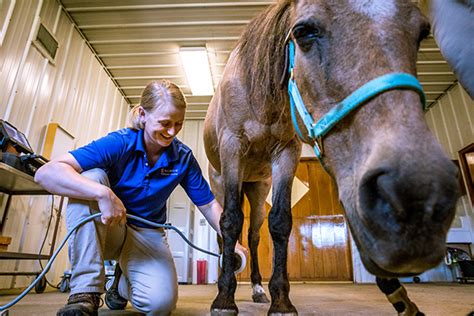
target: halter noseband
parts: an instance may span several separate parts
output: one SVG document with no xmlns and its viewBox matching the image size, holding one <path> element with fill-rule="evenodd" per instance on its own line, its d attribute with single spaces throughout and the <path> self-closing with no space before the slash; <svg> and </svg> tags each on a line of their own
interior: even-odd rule
<svg viewBox="0 0 474 316">
<path fill-rule="evenodd" d="M 314 143 L 313 147 L 316 155 L 321 162 L 323 154 L 322 139 L 332 128 L 352 111 L 359 106 L 364 104 L 374 97 L 388 91 L 398 89 L 412 90 L 418 93 L 424 110 L 426 111 L 426 98 L 422 87 L 417 78 L 410 74 L 406 73 L 390 73 L 379 77 L 368 82 L 356 90 L 343 100 L 337 104 L 316 123 L 308 112 L 305 106 L 295 81 L 293 72 L 295 55 L 295 45 L 290 38 L 287 43 L 288 65 L 288 74 L 289 78 L 288 85 L 288 91 L 290 98 L 290 107 L 294 127 L 299 137 L 304 141 L 304 137 L 299 128 L 296 116 L 295 107 L 304 123 L 310 142 Z"/>
</svg>

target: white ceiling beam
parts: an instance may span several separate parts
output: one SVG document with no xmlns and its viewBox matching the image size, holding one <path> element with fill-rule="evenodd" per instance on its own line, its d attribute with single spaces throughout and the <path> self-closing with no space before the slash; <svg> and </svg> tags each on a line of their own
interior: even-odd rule
<svg viewBox="0 0 474 316">
<path fill-rule="evenodd" d="M 124 53 L 112 53 L 100 54 L 97 56 L 102 57 L 127 57 L 146 56 L 152 56 L 171 55 L 178 54 L 180 50 L 174 50 L 172 51 L 164 51 L 148 52 L 144 52 Z"/>
<path fill-rule="evenodd" d="M 164 75 L 162 76 L 130 76 L 118 77 L 114 77 L 115 80 L 126 80 L 145 79 L 175 79 L 182 78 L 182 76 L 174 75 L 170 75 L 164 76 Z M 129 98 L 135 96 L 126 96 L 129 97 Z M 122 86 L 121 89 L 124 89 Z"/>
<path fill-rule="evenodd" d="M 434 85 L 450 85 L 454 83 L 454 81 L 442 82 L 426 82 L 420 81 L 421 85 L 427 85 L 425 86 Z"/>
<path fill-rule="evenodd" d="M 229 50 L 214 50 L 211 48 L 212 49 L 208 49 L 208 50 L 213 52 L 217 54 L 229 54 L 233 51 Z"/>
<path fill-rule="evenodd" d="M 142 89 L 145 87 L 141 86 L 122 86 L 122 89 Z"/>
<path fill-rule="evenodd" d="M 425 60 L 421 61 L 419 60 L 418 59 L 417 64 L 424 65 L 433 65 L 442 64 L 446 64 L 448 63 L 444 60 L 428 61 L 423 61 Z"/>
<path fill-rule="evenodd" d="M 206 97 L 208 96 L 197 96 L 189 94 L 185 94 L 184 95 L 186 98 L 201 97 L 199 98 Z M 205 102 L 188 102 L 188 104 L 197 104 L 195 105 L 208 104 Z M 130 95 L 127 97 L 132 98 L 139 98 L 142 96 L 140 95 Z M 125 90 L 130 88 L 124 86 L 121 88 Z M 142 89 L 145 87 L 134 87 L 132 88 Z M 185 87 L 187 86 L 177 85 L 181 88 Z M 212 96 L 209 96 L 209 100 L 211 97 Z"/>
<path fill-rule="evenodd" d="M 205 8 L 228 7 L 240 7 L 263 6 L 267 6 L 274 3 L 274 1 L 256 1 L 252 2 L 238 2 L 204 3 L 191 3 L 169 4 L 138 5 L 114 6 L 107 6 L 85 7 L 67 8 L 66 10 L 71 13 L 78 12 L 117 11 L 132 10 L 141 10 L 164 9 L 175 9 L 198 8 Z"/>
<path fill-rule="evenodd" d="M 186 109 L 186 113 L 207 113 L 207 110 L 200 110 Z"/>
<path fill-rule="evenodd" d="M 446 91 L 425 91 L 425 94 L 428 95 L 437 95 L 442 94 Z"/>
<path fill-rule="evenodd" d="M 143 23 L 134 23 L 108 24 L 84 25 L 79 26 L 82 30 L 96 29 L 122 28 L 129 28 L 152 27 L 166 27 L 189 26 L 202 26 L 225 25 L 244 25 L 248 24 L 251 20 L 237 20 L 233 21 L 193 21 L 171 22 L 165 22 Z"/>
<path fill-rule="evenodd" d="M 421 48 L 420 47 L 419 52 L 440 52 L 440 49 L 438 48 Z"/>
<path fill-rule="evenodd" d="M 155 64 L 153 65 L 124 65 L 112 66 L 108 66 L 108 69 L 139 69 L 158 68 L 171 68 L 180 67 L 180 65 L 172 64 Z"/>
<path fill-rule="evenodd" d="M 421 75 L 428 76 L 439 76 L 450 75 L 454 75 L 454 73 L 452 72 L 431 72 L 427 71 L 429 72 L 417 72 L 418 76 L 423 76 Z"/>
<path fill-rule="evenodd" d="M 166 38 L 144 39 L 132 39 L 110 40 L 92 40 L 88 42 L 93 45 L 98 44 L 125 44 L 144 43 L 177 42 L 188 42 L 201 41 L 199 42 L 208 41 L 236 41 L 241 37 L 235 36 L 225 36 L 221 37 L 208 37 L 186 38 L 181 37 L 175 38 Z"/>
<path fill-rule="evenodd" d="M 208 102 L 193 102 L 188 99 L 187 103 L 188 109 L 191 108 L 200 108 L 204 107 L 207 109 L 208 106 L 211 101 L 212 97 L 210 97 Z M 128 96 L 129 99 L 139 99 L 142 97 L 140 96 Z M 198 109 L 193 109 L 196 110 Z"/>
<path fill-rule="evenodd" d="M 121 86 L 121 89 L 127 90 L 134 89 L 136 90 L 137 89 L 143 90 L 144 88 L 144 86 Z M 186 85 L 178 85 L 178 87 L 182 89 L 185 89 L 190 88 Z M 132 95 L 128 97 L 135 98 L 141 97 L 142 96 L 136 95 Z M 185 94 L 185 97 L 196 97 L 188 94 Z"/>
</svg>

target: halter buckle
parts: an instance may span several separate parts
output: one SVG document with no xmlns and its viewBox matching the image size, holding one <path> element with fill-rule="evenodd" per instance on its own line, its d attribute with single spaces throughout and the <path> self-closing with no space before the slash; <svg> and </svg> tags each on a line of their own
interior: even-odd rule
<svg viewBox="0 0 474 316">
<path fill-rule="evenodd" d="M 322 139 L 322 137 L 315 137 L 317 138 L 312 138 L 314 139 L 314 143 L 313 147 L 315 151 L 316 155 L 318 158 L 322 158 L 324 155 L 324 149 Z"/>
</svg>

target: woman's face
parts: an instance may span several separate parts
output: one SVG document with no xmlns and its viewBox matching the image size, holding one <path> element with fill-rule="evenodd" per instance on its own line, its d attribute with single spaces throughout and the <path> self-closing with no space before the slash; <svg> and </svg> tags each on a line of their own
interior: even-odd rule
<svg viewBox="0 0 474 316">
<path fill-rule="evenodd" d="M 151 112 L 144 111 L 143 108 L 140 112 L 141 118 L 144 125 L 144 136 L 145 144 L 154 148 L 160 148 L 169 146 L 181 129 L 183 125 L 185 114 L 185 109 L 181 108 L 177 108 L 171 103 L 166 103 L 166 104 L 158 106 Z"/>
</svg>

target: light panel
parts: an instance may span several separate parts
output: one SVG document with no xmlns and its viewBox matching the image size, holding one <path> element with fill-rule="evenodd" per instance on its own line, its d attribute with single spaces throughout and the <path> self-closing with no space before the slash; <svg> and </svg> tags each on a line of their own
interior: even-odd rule
<svg viewBox="0 0 474 316">
<path fill-rule="evenodd" d="M 187 80 L 193 95 L 200 96 L 213 95 L 214 91 L 207 50 L 203 47 L 182 47 L 180 50 L 180 56 L 182 64 L 184 68 Z"/>
</svg>

